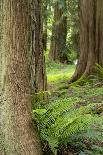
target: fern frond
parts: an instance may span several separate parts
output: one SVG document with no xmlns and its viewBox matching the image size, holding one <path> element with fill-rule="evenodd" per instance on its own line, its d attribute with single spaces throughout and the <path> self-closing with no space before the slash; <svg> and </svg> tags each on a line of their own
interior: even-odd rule
<svg viewBox="0 0 103 155">
<path fill-rule="evenodd" d="M 103 80 L 103 67 L 96 63 L 95 68 L 97 73 L 97 77 L 101 80 Z"/>
<path fill-rule="evenodd" d="M 99 135 L 92 140 L 94 140 L 98 138 L 99 141 L 100 139 L 100 132 L 103 131 L 103 120 L 97 115 L 103 108 L 103 103 L 89 103 L 81 106 L 80 101 L 81 103 L 81 99 L 77 97 L 78 98 L 74 98 L 70 97 L 72 98 L 66 99 L 58 100 L 54 102 L 45 109 L 38 110 L 38 109 L 33 112 L 36 113 L 37 113 L 38 127 L 40 131 L 41 138 L 44 140 L 48 141 L 52 151 L 55 152 L 56 152 L 60 144 L 67 143 L 69 142 L 71 137 L 76 135 L 77 136 L 85 131 L 86 134 L 81 134 L 83 139 L 83 136 L 87 137 L 89 140 L 89 135 L 90 131 L 91 131 L 95 132 L 93 134 L 97 132 L 98 134 Z M 98 126 L 98 121 L 101 124 L 99 125 Z M 101 139 L 102 141 L 103 136 L 101 133 L 102 138 Z M 80 106 L 78 106 L 79 104 L 80 104 Z"/>
</svg>

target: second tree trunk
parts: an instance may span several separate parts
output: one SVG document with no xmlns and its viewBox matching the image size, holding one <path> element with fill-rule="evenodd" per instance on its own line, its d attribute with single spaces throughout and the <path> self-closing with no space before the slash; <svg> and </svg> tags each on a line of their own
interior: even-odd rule
<svg viewBox="0 0 103 155">
<path fill-rule="evenodd" d="M 65 4 L 64 5 L 65 7 L 62 6 L 62 8 L 59 1 L 55 3 L 54 10 L 54 20 L 52 32 L 51 44 L 49 57 L 51 58 L 49 59 L 56 61 L 54 60 L 59 60 L 60 62 L 64 62 L 65 60 L 63 58 L 63 52 L 65 51 L 66 45 L 67 28 L 67 17 L 63 15 L 65 14 L 63 13 L 66 9 L 66 1 L 64 1 Z"/>
<path fill-rule="evenodd" d="M 87 76 L 93 73 L 94 68 L 95 64 L 96 63 L 101 64 L 99 65 L 103 66 L 103 30 L 103 0 L 95 0 L 97 1 L 91 0 L 81 0 L 80 3 L 80 58 L 79 58 L 75 73 L 74 74 L 70 81 L 70 82 L 74 82 L 75 81 L 82 76 Z"/>
</svg>

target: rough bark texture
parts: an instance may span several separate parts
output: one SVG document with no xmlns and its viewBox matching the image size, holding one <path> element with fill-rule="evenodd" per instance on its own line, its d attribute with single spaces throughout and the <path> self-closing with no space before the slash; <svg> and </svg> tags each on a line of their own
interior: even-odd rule
<svg viewBox="0 0 103 155">
<path fill-rule="evenodd" d="M 48 18 L 47 9 L 48 3 L 47 5 L 47 0 L 45 0 L 43 4 L 43 48 L 46 52 L 47 48 L 47 29 L 48 23 L 47 22 Z"/>
<path fill-rule="evenodd" d="M 42 9 L 41 8 L 42 4 L 41 0 L 35 0 L 35 4 L 34 2 L 35 8 L 35 18 L 36 22 L 34 23 L 35 27 L 34 37 L 33 41 L 34 39 L 33 45 L 34 43 L 33 48 L 34 46 L 33 52 L 34 50 L 35 64 L 35 91 L 37 92 L 42 91 L 46 91 L 47 89 L 47 81 L 46 74 L 45 59 L 43 51 L 43 42 L 42 44 L 43 38 L 43 22 L 41 18 Z"/>
<path fill-rule="evenodd" d="M 103 66 L 103 41 L 102 43 L 103 37 L 103 31 L 102 33 L 103 25 L 103 1 L 101 0 L 81 0 L 80 3 L 80 57 L 77 65 L 76 70 L 71 80 L 69 81 L 71 82 L 75 81 L 82 76 L 86 76 L 90 75 L 93 71 L 95 63 L 97 63 Z"/>
<path fill-rule="evenodd" d="M 97 0 L 96 3 L 96 36 L 95 34 L 96 38 L 95 36 L 96 40 L 96 47 L 95 51 L 96 55 L 96 62 L 102 66 L 103 66 L 103 0 Z"/>
<path fill-rule="evenodd" d="M 31 66 L 33 60 L 31 58 L 32 52 L 31 54 L 30 31 L 30 18 L 31 14 L 30 7 L 30 0 L 2 0 L 0 3 L 0 30 L 1 30 L 0 34 L 0 82 L 1 96 L 0 100 L 1 114 L 1 121 L 0 119 L 1 125 L 1 143 L 0 141 L 1 146 L 1 150 L 0 154 L 3 155 L 41 155 L 42 153 L 40 144 L 35 125 L 33 128 L 32 123 L 31 111 L 32 105 L 32 101 L 31 70 Z"/>
<path fill-rule="evenodd" d="M 54 20 L 52 32 L 51 44 L 50 51 L 50 56 L 49 54 L 50 59 L 55 60 L 53 61 L 58 60 L 62 62 L 66 60 L 63 59 L 63 53 L 66 47 L 66 43 L 67 31 L 67 17 L 63 15 L 64 10 L 65 12 L 66 6 L 66 1 L 64 1 L 65 5 L 65 7 L 60 7 L 60 3 L 58 0 L 55 4 L 54 9 Z"/>
</svg>

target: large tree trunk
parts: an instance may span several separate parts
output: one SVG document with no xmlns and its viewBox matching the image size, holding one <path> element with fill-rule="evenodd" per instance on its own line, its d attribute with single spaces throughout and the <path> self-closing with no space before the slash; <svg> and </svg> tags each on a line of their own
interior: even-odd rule
<svg viewBox="0 0 103 155">
<path fill-rule="evenodd" d="M 91 0 L 81 0 L 80 3 L 80 57 L 77 65 L 76 70 L 73 76 L 69 82 L 73 82 L 75 81 L 82 76 L 87 76 L 93 73 L 94 67 L 96 62 L 103 66 L 103 34 L 102 30 L 103 26 L 103 15 L 102 17 L 103 11 L 103 1 L 101 0 L 95 0 L 97 1 Z"/>
<path fill-rule="evenodd" d="M 67 19 L 66 15 L 65 17 L 63 13 L 66 9 L 66 1 L 64 1 L 65 4 L 64 5 L 65 7 L 62 6 L 62 8 L 59 1 L 57 1 L 56 3 L 55 1 L 54 12 L 54 20 L 52 32 L 51 44 L 50 49 L 50 53 L 49 55 L 50 59 L 56 61 L 54 60 L 59 60 L 60 62 L 64 62 L 65 60 L 63 58 L 63 53 L 66 47 L 66 43 L 67 31 Z"/>
<path fill-rule="evenodd" d="M 95 35 L 96 37 L 95 36 L 96 40 L 96 47 L 95 51 L 96 55 L 96 62 L 102 66 L 103 66 L 103 0 L 97 0 L 96 7 L 96 31 Z"/>
<path fill-rule="evenodd" d="M 30 6 L 31 4 L 29 0 L 2 0 L 0 3 L 0 31 L 0 68 L 0 82 L 1 96 L 0 100 L 1 112 L 1 139 L 1 144 L 2 146 L 0 154 L 3 155 L 41 155 L 42 153 L 40 143 L 38 137 L 37 131 L 35 126 L 35 124 L 33 128 L 32 123 L 31 111 L 32 109 L 32 100 L 31 71 L 31 65 L 33 60 L 31 59 L 32 53 L 31 54 L 30 32 L 31 26 L 30 22 L 31 10 Z"/>
</svg>

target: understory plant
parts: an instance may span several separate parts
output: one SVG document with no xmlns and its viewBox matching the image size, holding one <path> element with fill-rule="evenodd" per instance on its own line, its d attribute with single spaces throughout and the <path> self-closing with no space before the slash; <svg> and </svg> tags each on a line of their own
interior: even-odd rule
<svg viewBox="0 0 103 155">
<path fill-rule="evenodd" d="M 78 150 L 78 154 L 82 155 L 84 152 L 84 155 L 99 155 L 101 152 L 101 155 L 103 154 L 102 144 L 103 142 L 103 118 L 100 116 L 103 110 L 103 103 L 95 103 L 85 102 L 85 103 L 78 97 L 71 97 L 69 98 L 59 99 L 52 102 L 47 106 L 43 109 L 39 109 L 33 110 L 33 118 L 36 119 L 40 133 L 41 139 L 48 142 L 50 147 L 52 151 L 55 155 L 57 154 L 57 151 L 61 145 L 68 145 L 68 144 L 76 146 L 77 150 Z M 94 153 L 98 152 L 98 154 Z"/>
<path fill-rule="evenodd" d="M 96 72 L 96 76 L 99 80 L 103 81 L 103 67 L 98 64 L 96 64 L 95 67 Z"/>
</svg>

